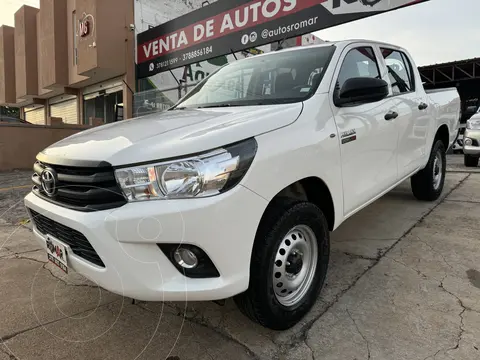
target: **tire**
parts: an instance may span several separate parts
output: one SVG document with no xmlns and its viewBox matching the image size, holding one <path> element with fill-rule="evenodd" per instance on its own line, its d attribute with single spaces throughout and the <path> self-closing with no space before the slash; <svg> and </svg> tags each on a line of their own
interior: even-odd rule
<svg viewBox="0 0 480 360">
<path fill-rule="evenodd" d="M 284 330 L 290 328 L 300 321 L 311 308 L 317 299 L 322 288 L 328 269 L 330 245 L 330 235 L 326 218 L 320 209 L 312 203 L 284 198 L 279 198 L 273 200 L 265 212 L 256 235 L 251 259 L 249 288 L 243 293 L 236 296 L 234 300 L 241 312 L 254 321 L 259 323 L 263 326 L 275 330 Z M 296 291 L 289 278 L 293 275 L 300 279 L 308 279 Z M 311 251 L 306 250 L 309 243 Z M 313 257 L 316 248 L 317 257 Z M 297 249 L 297 256 L 293 255 Z"/>
<path fill-rule="evenodd" d="M 413 194 L 418 200 L 427 201 L 434 201 L 439 198 L 443 190 L 445 180 L 446 168 L 446 154 L 445 147 L 442 141 L 438 140 L 433 145 L 429 160 L 425 168 L 413 176 L 411 178 L 411 186 Z"/>
<path fill-rule="evenodd" d="M 464 155 L 464 165 L 467 167 L 477 167 L 479 163 L 479 157 L 474 157 L 470 155 Z"/>
</svg>

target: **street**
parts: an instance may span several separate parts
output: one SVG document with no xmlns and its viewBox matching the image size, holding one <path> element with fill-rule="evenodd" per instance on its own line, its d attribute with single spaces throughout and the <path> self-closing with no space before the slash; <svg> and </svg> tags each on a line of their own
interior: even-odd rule
<svg viewBox="0 0 480 360">
<path fill-rule="evenodd" d="M 448 174 L 442 198 L 434 204 L 415 201 L 408 181 L 349 219 L 332 234 L 332 252 L 328 276 L 320 297 L 308 315 L 292 329 L 282 332 L 270 331 L 251 322 L 240 313 L 229 298 L 223 306 L 212 302 L 198 303 L 156 303 L 134 302 L 101 289 L 75 273 L 64 274 L 46 260 L 46 252 L 37 245 L 27 222 L 22 198 L 29 190 L 30 172 L 0 173 L 0 344 L 0 360 L 24 360 L 49 358 L 64 359 L 159 359 L 178 360 L 201 359 L 232 359 L 413 360 L 480 359 L 480 353 L 480 185 L 480 169 L 468 169 L 463 166 L 463 157 L 453 155 L 448 158 Z"/>
</svg>

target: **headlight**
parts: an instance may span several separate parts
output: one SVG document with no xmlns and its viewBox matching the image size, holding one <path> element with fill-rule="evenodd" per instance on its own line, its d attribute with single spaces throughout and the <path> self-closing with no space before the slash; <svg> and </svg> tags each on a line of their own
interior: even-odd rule
<svg viewBox="0 0 480 360">
<path fill-rule="evenodd" d="M 115 173 L 116 179 L 127 199 L 132 202 L 147 200 L 193 198 L 213 196 L 226 191 L 238 184 L 245 174 L 250 166 L 256 153 L 257 144 L 254 138 L 238 143 L 195 156 L 134 167 L 117 169 Z"/>
<path fill-rule="evenodd" d="M 480 130 L 480 119 L 471 119 L 467 121 L 467 123 L 466 128 L 470 130 Z"/>
</svg>

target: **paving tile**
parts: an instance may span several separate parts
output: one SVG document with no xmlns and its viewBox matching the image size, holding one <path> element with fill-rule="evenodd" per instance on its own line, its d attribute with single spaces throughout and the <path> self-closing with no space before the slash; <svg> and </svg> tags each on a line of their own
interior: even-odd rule
<svg viewBox="0 0 480 360">
<path fill-rule="evenodd" d="M 186 321 L 181 317 L 166 313 L 160 314 L 155 314 L 133 305 L 127 304 L 122 305 L 117 302 L 98 309 L 93 317 L 77 319 L 65 319 L 35 330 L 18 335 L 5 343 L 17 359 L 25 360 L 41 358 L 46 359 L 54 355 L 56 359 L 161 359 L 204 360 L 220 359 L 245 360 L 253 358 L 243 346 L 228 338 L 205 327 Z"/>
</svg>

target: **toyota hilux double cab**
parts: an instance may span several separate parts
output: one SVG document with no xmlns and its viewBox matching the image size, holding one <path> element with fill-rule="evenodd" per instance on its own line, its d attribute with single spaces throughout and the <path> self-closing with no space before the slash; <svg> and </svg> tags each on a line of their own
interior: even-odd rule
<svg viewBox="0 0 480 360">
<path fill-rule="evenodd" d="M 439 199 L 444 186 L 447 150 L 456 138 L 461 103 L 456 88 L 427 93 L 413 60 L 405 49 L 393 45 L 363 40 L 351 40 L 284 50 L 241 60 L 225 65 L 200 83 L 168 111 L 86 130 L 52 145 L 39 153 L 34 168 L 32 192 L 26 196 L 25 203 L 32 220 L 34 234 L 43 246 L 47 243 L 56 250 L 48 253 L 48 258 L 65 271 L 73 270 L 112 292 L 143 301 L 195 301 L 220 300 L 232 297 L 243 313 L 266 327 L 279 330 L 293 326 L 307 313 L 319 296 L 329 265 L 330 233 L 347 219 L 409 178 L 413 195 L 424 202 Z"/>
</svg>

